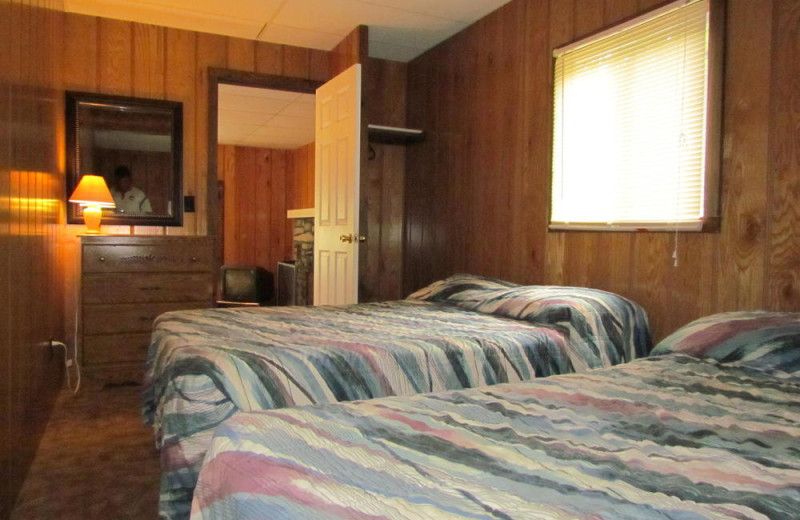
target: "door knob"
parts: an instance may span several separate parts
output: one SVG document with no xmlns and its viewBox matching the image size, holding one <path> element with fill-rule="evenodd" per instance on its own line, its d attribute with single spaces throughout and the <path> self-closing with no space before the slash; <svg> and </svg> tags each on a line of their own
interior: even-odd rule
<svg viewBox="0 0 800 520">
<path fill-rule="evenodd" d="M 343 234 L 339 237 L 341 242 L 348 243 L 352 243 L 355 241 L 362 242 L 366 241 L 367 238 L 368 237 L 354 234 Z"/>
</svg>

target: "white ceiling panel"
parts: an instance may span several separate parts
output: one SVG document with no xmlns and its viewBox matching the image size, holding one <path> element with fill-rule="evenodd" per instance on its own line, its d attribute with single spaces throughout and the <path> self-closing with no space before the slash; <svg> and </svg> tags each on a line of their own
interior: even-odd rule
<svg viewBox="0 0 800 520">
<path fill-rule="evenodd" d="M 304 118 L 311 120 L 313 124 L 315 116 L 315 105 L 311 104 L 297 102 L 287 106 L 280 111 L 280 115 Z"/>
<path fill-rule="evenodd" d="M 313 129 L 314 123 L 314 118 L 309 118 L 295 117 L 280 115 L 276 115 L 268 120 L 268 124 L 273 127 L 291 129 L 298 129 L 307 128 L 310 124 Z"/>
<path fill-rule="evenodd" d="M 413 42 L 413 46 L 425 50 L 433 47 L 466 27 L 467 26 L 458 22 L 454 22 L 449 24 L 431 24 L 425 27 L 420 27 L 413 29 L 402 26 L 392 26 L 376 25 L 370 26 L 370 35 L 371 41 L 370 46 L 377 42 L 393 43 L 394 42 Z"/>
<path fill-rule="evenodd" d="M 466 23 L 472 23 L 500 7 L 511 0 L 399 0 L 359 0 L 359 2 L 393 7 L 444 19 Z"/>
<path fill-rule="evenodd" d="M 325 0 L 325 9 L 320 10 L 318 0 L 293 0 L 285 5 L 274 19 L 273 23 L 310 30 L 319 30 L 332 33 L 347 34 L 360 24 L 371 26 L 380 26 L 411 29 L 421 29 L 440 28 L 448 25 L 450 21 L 398 8 L 361 2 L 357 0 Z"/>
<path fill-rule="evenodd" d="M 179 9 L 173 7 L 167 8 L 157 5 L 145 4 L 140 2 L 124 0 L 65 0 L 65 10 L 75 13 L 129 21 L 195 31 L 249 39 L 254 39 L 263 26 L 263 22 L 250 18 L 240 18 Z"/>
<path fill-rule="evenodd" d="M 294 149 L 314 141 L 315 127 L 315 95 L 309 94 L 222 84 L 218 91 L 218 141 L 223 144 L 281 149 Z"/>
<path fill-rule="evenodd" d="M 234 122 L 249 125 L 261 125 L 267 122 L 272 116 L 271 114 L 261 112 L 253 111 L 224 110 L 220 109 L 218 114 L 221 121 L 230 122 Z"/>
<path fill-rule="evenodd" d="M 229 110 L 251 112 L 257 112 L 271 114 L 277 114 L 287 107 L 292 102 L 288 100 L 272 99 L 238 95 L 224 95 L 219 97 L 219 102 L 218 106 L 219 110 Z"/>
<path fill-rule="evenodd" d="M 319 49 L 325 50 L 329 50 L 336 46 L 348 33 L 333 33 L 287 26 L 276 23 L 270 23 L 263 30 L 258 38 L 261 41 Z"/>
<path fill-rule="evenodd" d="M 384 59 L 396 61 L 406 62 L 410 61 L 423 53 L 426 49 L 422 48 L 399 45 L 377 41 L 370 41 L 370 53 L 375 53 L 380 55 Z"/>
</svg>

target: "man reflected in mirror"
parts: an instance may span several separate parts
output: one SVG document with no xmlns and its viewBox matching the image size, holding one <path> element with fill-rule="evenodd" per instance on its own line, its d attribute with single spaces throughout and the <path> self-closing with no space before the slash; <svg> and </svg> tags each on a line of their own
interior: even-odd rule
<svg viewBox="0 0 800 520">
<path fill-rule="evenodd" d="M 132 172 L 127 166 L 121 165 L 114 170 L 114 184 L 111 191 L 116 205 L 115 212 L 126 214 L 147 214 L 152 212 L 151 204 L 145 192 L 133 185 Z"/>
</svg>

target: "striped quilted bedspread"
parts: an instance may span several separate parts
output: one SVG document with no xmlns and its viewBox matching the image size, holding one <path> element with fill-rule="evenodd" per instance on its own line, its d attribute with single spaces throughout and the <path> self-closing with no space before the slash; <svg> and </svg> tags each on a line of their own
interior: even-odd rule
<svg viewBox="0 0 800 520">
<path fill-rule="evenodd" d="M 592 371 L 527 382 L 417 396 L 240 414 L 223 424 L 215 435 L 194 496 L 192 520 L 296 519 L 335 520 L 352 519 L 533 519 L 562 520 L 734 519 L 787 520 L 800 518 L 800 378 L 786 373 L 732 365 L 675 354 Z"/>
<path fill-rule="evenodd" d="M 150 352 L 144 408 L 145 419 L 154 426 L 162 463 L 160 517 L 176 519 L 188 517 L 193 488 L 215 427 L 238 411 L 251 411 L 469 388 L 612 365 L 646 355 L 650 348 L 646 314 L 635 304 L 611 293 L 573 288 L 527 287 L 463 275 L 431 285 L 404 301 L 336 307 L 306 307 L 215 309 L 166 313 L 156 320 Z"/>
</svg>

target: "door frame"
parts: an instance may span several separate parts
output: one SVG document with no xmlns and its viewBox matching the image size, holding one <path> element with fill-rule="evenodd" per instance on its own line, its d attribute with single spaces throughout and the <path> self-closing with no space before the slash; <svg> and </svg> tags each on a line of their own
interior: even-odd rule
<svg viewBox="0 0 800 520">
<path fill-rule="evenodd" d="M 326 82 L 301 78 L 251 72 L 223 68 L 209 67 L 208 72 L 208 97 L 207 162 L 208 166 L 207 177 L 207 233 L 213 244 L 212 266 L 214 270 L 215 287 L 219 284 L 217 279 L 222 262 L 220 243 L 221 243 L 221 231 L 218 227 L 220 212 L 220 205 L 218 197 L 217 171 L 218 161 L 218 88 L 220 84 L 224 84 L 315 94 L 317 88 Z"/>
</svg>

